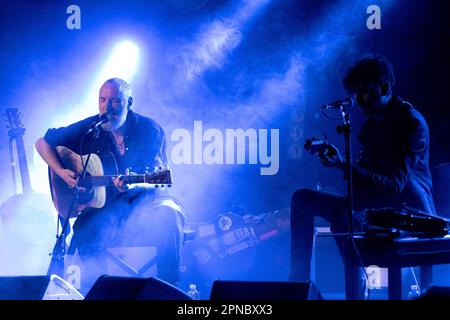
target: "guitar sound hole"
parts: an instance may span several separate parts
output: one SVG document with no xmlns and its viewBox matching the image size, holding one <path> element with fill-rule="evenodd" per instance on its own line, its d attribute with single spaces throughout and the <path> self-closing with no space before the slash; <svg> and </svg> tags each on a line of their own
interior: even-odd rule
<svg viewBox="0 0 450 320">
<path fill-rule="evenodd" d="M 85 192 L 79 191 L 77 197 L 77 202 L 80 204 L 85 204 L 92 200 L 94 196 L 94 192 L 92 188 L 91 190 Z"/>
</svg>

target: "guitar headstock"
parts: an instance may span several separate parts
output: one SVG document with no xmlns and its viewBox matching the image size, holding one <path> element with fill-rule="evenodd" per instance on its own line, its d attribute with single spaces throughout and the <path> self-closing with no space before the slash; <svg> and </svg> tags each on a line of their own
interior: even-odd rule
<svg viewBox="0 0 450 320">
<path fill-rule="evenodd" d="M 311 138 L 306 140 L 305 145 L 304 143 L 304 148 L 309 151 L 313 154 L 317 154 L 320 156 L 322 156 L 328 153 L 330 155 L 335 152 L 334 151 L 334 150 L 330 148 L 330 144 L 327 139 L 326 137 L 313 137 Z"/>
<path fill-rule="evenodd" d="M 171 173 L 169 169 L 163 169 L 161 168 L 152 173 L 148 173 L 144 175 L 144 182 L 146 183 L 158 185 L 166 185 L 171 186 L 172 182 L 171 177 Z"/>
<path fill-rule="evenodd" d="M 17 109 L 19 108 L 6 108 L 5 112 L 6 120 L 7 124 L 8 134 L 11 138 L 15 138 L 24 134 L 25 130 L 25 128 L 22 121 L 22 117 L 21 112 Z"/>
</svg>

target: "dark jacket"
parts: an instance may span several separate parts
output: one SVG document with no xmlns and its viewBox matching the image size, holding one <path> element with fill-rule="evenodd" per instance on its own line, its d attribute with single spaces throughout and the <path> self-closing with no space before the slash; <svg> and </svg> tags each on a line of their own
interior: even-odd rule
<svg viewBox="0 0 450 320">
<path fill-rule="evenodd" d="M 87 154 L 91 152 L 92 146 L 94 144 L 93 152 L 99 155 L 101 159 L 106 158 L 113 154 L 118 166 L 118 173 L 124 174 L 126 168 L 131 168 L 131 172 L 142 173 L 147 169 L 151 170 L 155 167 L 163 166 L 167 164 L 165 145 L 165 135 L 163 130 L 157 122 L 149 118 L 135 113 L 130 110 L 127 117 L 127 132 L 124 138 L 126 150 L 125 155 L 120 155 L 117 151 L 113 139 L 109 133 L 101 129 L 98 140 L 94 141 L 92 133 L 85 135 L 93 122 L 99 118 L 98 115 L 87 118 L 65 127 L 49 129 L 44 136 L 45 140 L 53 147 L 60 146 L 64 146 L 79 154 Z"/>
<path fill-rule="evenodd" d="M 359 136 L 359 140 L 363 147 L 358 160 L 352 170 L 355 195 L 355 205 L 370 207 L 398 206 L 403 204 L 431 214 L 435 214 L 432 196 L 432 183 L 429 165 L 429 130 L 425 119 L 411 104 L 398 97 L 393 97 L 388 104 L 384 119 L 379 121 L 370 117 L 363 126 Z"/>
<path fill-rule="evenodd" d="M 98 155 L 102 161 L 104 174 L 109 175 L 124 174 L 127 168 L 133 173 L 142 174 L 148 172 L 152 172 L 156 168 L 167 166 L 165 133 L 159 124 L 152 119 L 135 113 L 130 110 L 127 116 L 127 132 L 124 138 L 124 142 L 126 150 L 124 154 L 120 155 L 110 133 L 100 128 L 98 139 L 94 139 L 94 132 L 86 134 L 92 126 L 95 121 L 99 119 L 99 115 L 93 116 L 77 122 L 66 127 L 52 128 L 47 131 L 43 139 L 53 147 L 62 146 L 66 147 L 79 154 L 85 155 L 92 152 Z M 158 188 L 158 190 L 152 188 L 144 191 L 155 196 L 168 196 L 167 189 Z M 106 187 L 108 201 L 118 195 L 116 188 L 112 186 Z M 141 188 L 136 188 L 130 195 L 141 191 Z"/>
</svg>

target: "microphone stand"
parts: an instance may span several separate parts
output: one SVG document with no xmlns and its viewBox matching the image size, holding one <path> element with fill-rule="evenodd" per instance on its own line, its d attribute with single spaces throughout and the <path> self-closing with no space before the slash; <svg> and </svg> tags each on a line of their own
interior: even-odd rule
<svg viewBox="0 0 450 320">
<path fill-rule="evenodd" d="M 355 253 L 356 247 L 354 247 L 354 243 L 353 213 L 354 208 L 353 201 L 353 191 L 352 168 L 351 145 L 351 129 L 350 116 L 342 103 L 339 107 L 342 118 L 342 124 L 338 125 L 337 130 L 338 133 L 344 135 L 345 149 L 345 159 L 346 161 L 345 170 L 347 181 L 346 215 L 349 229 L 348 238 L 349 248 L 349 253 L 344 257 L 346 265 L 345 272 L 345 278 L 350 280 L 348 281 L 349 288 L 346 287 L 346 298 L 353 300 L 357 297 L 357 292 L 359 288 L 357 284 L 358 279 L 355 275 L 356 268 L 355 267 Z"/>
<path fill-rule="evenodd" d="M 67 213 L 67 214 L 62 223 L 62 227 L 61 234 L 56 235 L 57 240 L 51 254 L 51 259 L 50 264 L 47 271 L 47 275 L 57 274 L 62 278 L 64 278 L 64 260 L 66 252 L 66 245 L 67 231 L 69 227 L 69 221 L 71 214 L 76 202 L 79 192 L 79 188 L 82 184 L 86 175 L 87 168 L 91 155 L 94 150 L 95 144 L 99 136 L 100 126 L 96 126 L 88 130 L 85 134 L 82 139 L 83 140 L 86 135 L 94 131 L 94 139 L 92 144 L 91 149 L 85 162 L 83 166 L 82 172 L 79 180 L 74 192 L 71 204 Z M 80 157 L 82 160 L 82 156 L 80 153 Z"/>
</svg>

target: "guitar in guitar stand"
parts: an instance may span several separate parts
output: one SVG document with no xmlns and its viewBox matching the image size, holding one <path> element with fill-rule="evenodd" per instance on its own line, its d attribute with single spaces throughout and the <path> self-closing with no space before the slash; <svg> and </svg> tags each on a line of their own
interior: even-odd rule
<svg viewBox="0 0 450 320">
<path fill-rule="evenodd" d="M 32 188 L 24 145 L 23 136 L 25 132 L 20 113 L 17 108 L 7 108 L 6 113 L 8 125 L 8 133 L 10 141 L 10 157 L 13 176 L 11 181 L 16 182 L 14 155 L 12 146 L 15 142 L 22 185 L 22 193 L 18 194 L 16 189 L 13 190 L 15 194 L 8 198 L 0 207 L 0 218 L 3 230 L 0 245 L 0 275 L 44 275 L 49 262 L 49 258 L 57 227 L 57 218 L 50 199 L 47 195 L 34 192 Z"/>
</svg>

